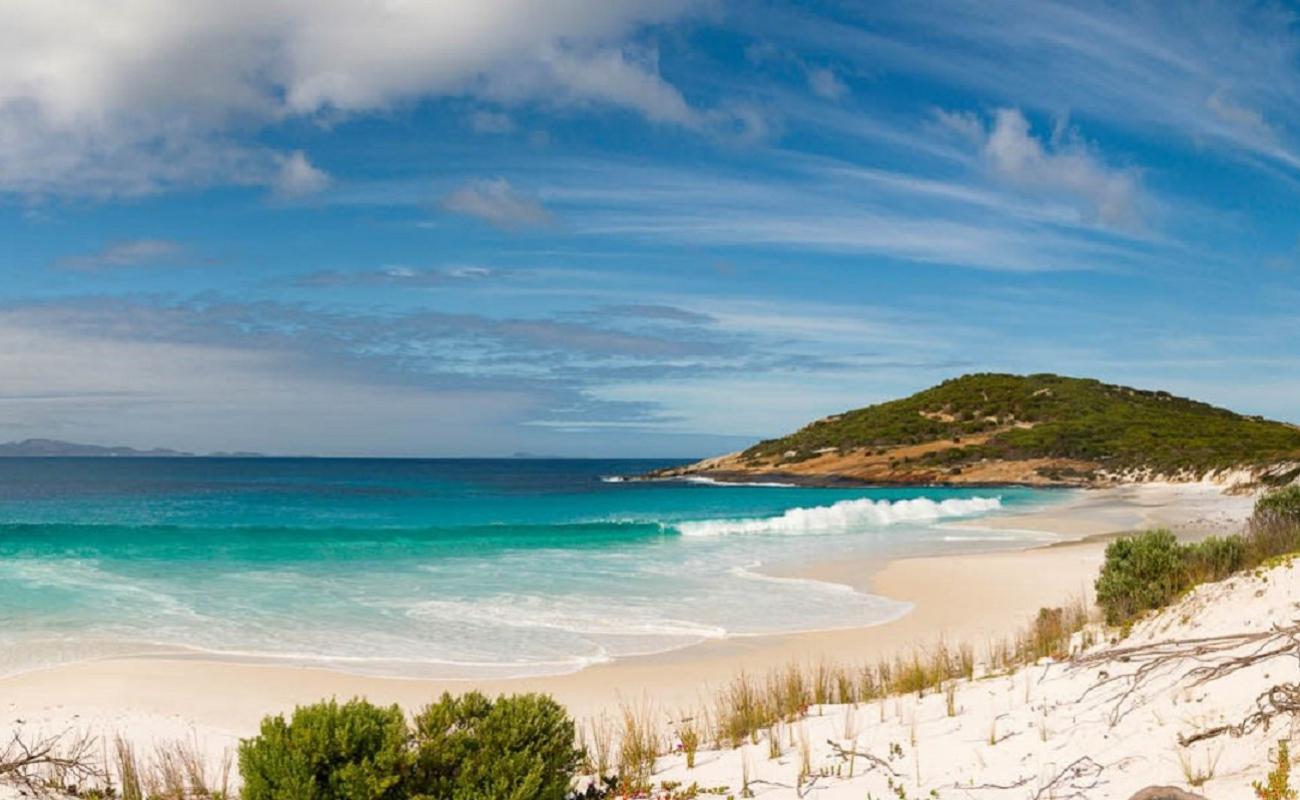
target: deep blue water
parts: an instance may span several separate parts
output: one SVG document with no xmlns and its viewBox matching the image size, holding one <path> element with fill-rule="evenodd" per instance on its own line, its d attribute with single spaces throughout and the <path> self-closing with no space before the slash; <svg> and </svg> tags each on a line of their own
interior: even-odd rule
<svg viewBox="0 0 1300 800">
<path fill-rule="evenodd" d="M 1053 502 L 1060 494 L 1020 489 L 822 489 L 608 481 L 609 476 L 635 474 L 674 462 L 617 460 L 124 459 L 0 459 L 0 674 L 81 658 L 173 650 L 401 675 L 533 674 L 565 671 L 622 655 L 653 652 L 720 637 L 868 624 L 904 613 L 906 606 L 832 584 L 778 577 L 767 573 L 812 561 L 1013 546 L 1025 541 L 1014 534 L 945 527 L 946 522 L 1010 507 Z"/>
</svg>

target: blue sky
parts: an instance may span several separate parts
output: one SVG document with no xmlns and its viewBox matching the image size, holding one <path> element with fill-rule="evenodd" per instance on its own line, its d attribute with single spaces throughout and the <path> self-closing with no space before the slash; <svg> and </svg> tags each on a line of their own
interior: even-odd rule
<svg viewBox="0 0 1300 800">
<path fill-rule="evenodd" d="M 905 394 L 968 371 L 1058 372 L 1175 391 L 1248 412 L 1300 422 L 1300 25 L 1291 6 L 1243 3 L 866 2 L 821 3 L 568 0 L 428 3 L 283 0 L 273 4 L 13 0 L 0 10 L 0 439 L 41 437 L 190 449 L 369 455 L 704 455 L 784 432 L 814 417 Z"/>
</svg>

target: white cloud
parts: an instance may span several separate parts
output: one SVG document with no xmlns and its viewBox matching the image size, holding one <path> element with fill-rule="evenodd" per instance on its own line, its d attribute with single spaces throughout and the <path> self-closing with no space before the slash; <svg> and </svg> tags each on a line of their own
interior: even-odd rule
<svg viewBox="0 0 1300 800">
<path fill-rule="evenodd" d="M 932 112 L 935 121 L 940 129 L 956 135 L 961 138 L 978 144 L 984 141 L 986 132 L 985 125 L 982 119 L 976 113 L 965 111 L 950 111 L 936 107 Z"/>
<path fill-rule="evenodd" d="M 997 111 L 983 147 L 983 152 L 995 174 L 1007 182 L 1030 190 L 1068 195 L 1079 201 L 1084 209 L 1103 225 L 1130 230 L 1142 228 L 1137 175 L 1131 170 L 1111 168 L 1105 164 L 1081 142 L 1059 131 L 1052 138 L 1050 148 L 1033 135 L 1027 120 L 1018 109 L 1002 109 Z"/>
<path fill-rule="evenodd" d="M 217 183 L 285 187 L 285 164 L 290 187 L 319 186 L 320 178 L 303 155 L 277 153 L 244 137 L 249 132 L 296 116 L 380 110 L 434 95 L 486 93 L 529 101 L 560 98 L 566 102 L 615 104 L 663 122 L 698 126 L 703 117 L 658 75 L 656 63 L 621 44 L 638 26 L 679 16 L 692 0 L 564 0 L 543 4 L 520 0 L 486 3 L 464 0 L 433 3 L 358 3 L 351 0 L 284 0 L 270 4 L 216 1 L 125 0 L 107 5 L 96 0 L 13 0 L 0 5 L 0 191 L 91 195 L 130 194 L 187 185 Z"/>
<path fill-rule="evenodd" d="M 148 265 L 175 258 L 184 253 L 184 248 L 177 242 L 161 239 L 136 239 L 111 243 L 96 252 L 67 257 L 55 262 L 55 266 L 66 269 L 87 271 Z"/>
<path fill-rule="evenodd" d="M 808 73 L 809 88 L 818 96 L 831 100 L 838 100 L 848 95 L 849 91 L 848 87 L 836 74 L 831 68 L 809 68 Z"/>
<path fill-rule="evenodd" d="M 298 150 L 285 157 L 274 185 L 275 190 L 282 195 L 292 197 L 314 194 L 325 189 L 331 183 L 328 174 L 311 164 L 304 153 Z"/>
<path fill-rule="evenodd" d="M 471 180 L 444 198 L 442 206 L 445 210 L 482 219 L 499 228 L 513 229 L 548 225 L 554 223 L 554 217 L 537 198 L 517 191 L 505 178 Z"/>
</svg>

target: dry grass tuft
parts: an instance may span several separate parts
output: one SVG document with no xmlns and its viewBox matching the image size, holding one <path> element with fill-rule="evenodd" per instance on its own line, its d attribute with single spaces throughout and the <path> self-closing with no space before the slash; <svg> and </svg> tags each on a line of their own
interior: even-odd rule
<svg viewBox="0 0 1300 800">
<path fill-rule="evenodd" d="M 648 793 L 656 759 L 660 754 L 663 739 L 660 735 L 655 713 L 646 702 L 636 706 L 624 704 L 622 708 L 623 726 L 618 752 L 617 772 L 621 790 L 626 794 Z"/>
</svg>

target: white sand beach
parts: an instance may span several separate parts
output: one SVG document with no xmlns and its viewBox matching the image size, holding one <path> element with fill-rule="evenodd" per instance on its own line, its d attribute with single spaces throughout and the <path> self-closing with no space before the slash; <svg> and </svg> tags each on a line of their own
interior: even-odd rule
<svg viewBox="0 0 1300 800">
<path fill-rule="evenodd" d="M 776 636 L 730 638 L 650 657 L 630 658 L 556 677 L 487 681 L 432 681 L 366 677 L 315 669 L 224 662 L 180 657 L 124 658 L 79 663 L 0 679 L 0 713 L 9 725 L 30 731 L 84 730 L 105 738 L 121 732 L 141 745 L 175 739 L 192 739 L 214 758 L 255 731 L 262 716 L 323 698 L 358 696 L 415 709 L 442 692 L 478 688 L 490 693 L 542 690 L 554 694 L 579 720 L 617 712 L 620 703 L 643 704 L 668 717 L 701 704 L 709 693 L 743 670 L 757 675 L 792 662 L 857 663 L 944 642 L 982 644 L 1015 631 L 1041 607 L 1059 605 L 1089 593 L 1109 533 L 1163 525 L 1189 537 L 1237 530 L 1251 509 L 1252 497 L 1224 495 L 1214 485 L 1160 485 L 1088 491 L 1069 504 L 1042 512 L 977 520 L 971 525 L 1051 532 L 1062 538 L 1058 544 L 1017 551 L 899 560 L 884 564 L 831 561 L 799 568 L 800 577 L 837 582 L 914 604 L 911 612 L 896 620 L 871 627 Z M 817 769 L 842 769 L 823 742 L 829 738 L 848 746 L 840 732 L 853 729 L 849 716 L 859 719 L 859 747 L 883 757 L 887 742 L 903 742 L 906 756 L 892 767 L 908 781 L 908 792 L 923 793 L 933 787 L 1020 780 L 1037 781 L 1076 752 L 1097 759 L 1140 756 L 1150 768 L 1177 772 L 1171 738 L 1192 707 L 1202 716 L 1230 716 L 1254 698 L 1233 697 L 1222 707 L 1205 705 L 1204 691 L 1195 706 L 1175 707 L 1176 698 L 1164 697 L 1126 723 L 1125 736 L 1147 731 L 1158 713 L 1166 721 L 1158 739 L 1134 743 L 1129 754 L 1100 720 L 1107 694 L 1077 708 L 1071 700 L 1096 673 L 1052 667 L 963 686 L 959 699 L 962 715 L 945 717 L 942 698 L 889 700 L 885 709 L 822 709 L 794 735 L 810 737 Z M 788 755 L 774 761 L 749 751 L 707 754 L 693 774 L 671 759 L 663 763 L 665 779 L 735 784 L 743 757 L 775 798 L 794 777 Z M 1284 614 L 1300 596 L 1300 578 L 1287 571 L 1259 584 L 1264 594 L 1241 599 L 1262 606 L 1250 619 L 1229 603 L 1196 624 L 1213 633 L 1239 624 L 1258 631 L 1266 616 Z M 818 782 L 817 796 L 843 797 L 885 792 L 883 771 Z M 984 748 L 994 722 L 1008 741 Z M 1139 772 L 1112 769 L 1107 775 L 1128 775 L 1114 785 L 1117 791 Z M 1053 731 L 1043 741 L 1034 725 Z M 914 736 L 921 748 L 905 744 Z"/>
</svg>

